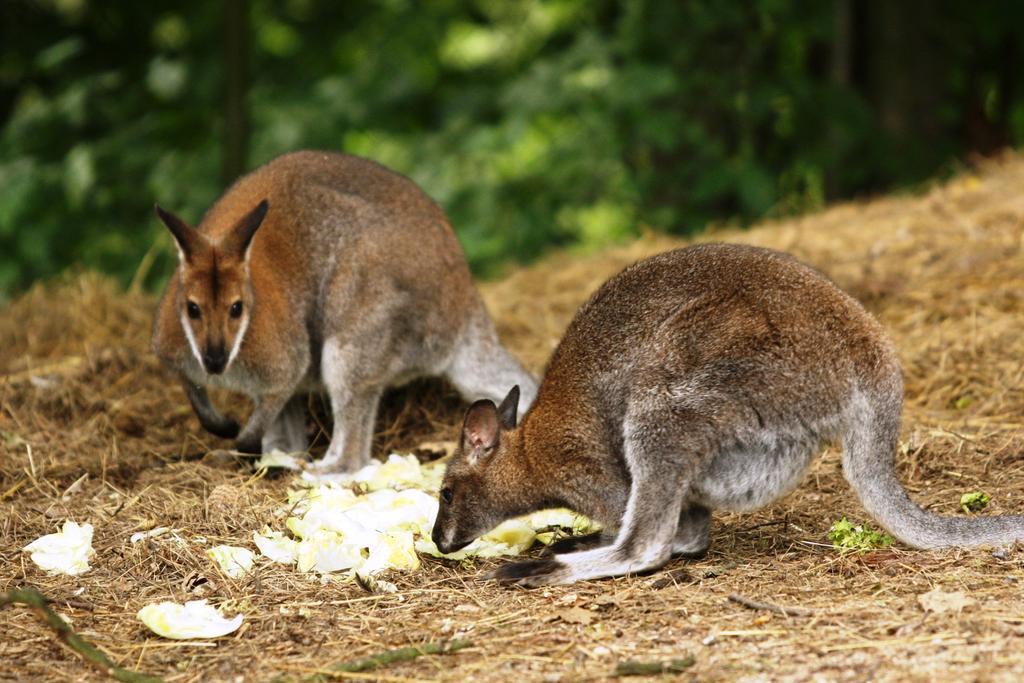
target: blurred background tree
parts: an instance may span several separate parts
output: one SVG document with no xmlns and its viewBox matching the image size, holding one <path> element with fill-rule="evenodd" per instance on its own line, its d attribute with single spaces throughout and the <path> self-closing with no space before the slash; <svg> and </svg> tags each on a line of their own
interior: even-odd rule
<svg viewBox="0 0 1024 683">
<path fill-rule="evenodd" d="M 115 2 L 111 0 L 2 0 L 0 9 L 0 297 L 76 263 L 153 285 L 173 267 L 173 251 L 151 212 L 155 200 L 194 221 L 236 175 L 288 150 L 313 147 L 365 155 L 412 177 L 448 210 L 476 272 L 485 276 L 514 261 L 528 261 L 555 244 L 598 248 L 648 229 L 688 234 L 715 220 L 740 222 L 813 210 L 829 200 L 874 193 L 951 172 L 967 159 L 1024 142 L 1023 2 L 1004 1 L 906 0 L 899 2 L 784 0 L 594 0 L 260 0 Z"/>
</svg>

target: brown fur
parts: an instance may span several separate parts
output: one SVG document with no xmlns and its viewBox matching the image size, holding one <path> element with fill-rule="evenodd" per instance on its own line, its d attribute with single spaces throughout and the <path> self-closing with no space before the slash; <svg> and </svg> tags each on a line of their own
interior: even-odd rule
<svg viewBox="0 0 1024 683">
<path fill-rule="evenodd" d="M 239 180 L 209 209 L 194 233 L 174 226 L 174 216 L 164 217 L 179 243 L 183 260 L 162 297 L 154 325 L 153 348 L 164 363 L 180 373 L 201 421 L 214 432 L 230 433 L 229 423 L 212 409 L 202 387 L 213 384 L 248 393 L 257 403 L 252 417 L 240 437 L 240 447 L 250 451 L 277 445 L 297 448 L 295 416 L 283 408 L 300 392 L 327 387 L 336 417 L 335 439 L 324 462 L 326 469 L 359 467 L 366 462 L 376 402 L 386 386 L 425 374 L 446 374 L 467 397 L 498 396 L 491 386 L 496 380 L 522 376 L 530 387 L 532 380 L 498 343 L 492 323 L 477 293 L 457 240 L 442 210 L 408 179 L 361 158 L 325 152 L 296 152 L 274 160 Z M 230 305 L 240 299 L 248 319 L 235 361 L 220 375 L 192 354 L 183 322 L 192 326 L 200 353 L 234 346 L 241 325 L 228 314 Z M 264 200 L 270 205 L 247 250 L 240 249 L 253 210 Z M 204 312 L 198 322 L 185 317 L 189 300 Z M 264 432 L 274 427 L 270 443 Z"/>
<path fill-rule="evenodd" d="M 757 509 L 791 490 L 824 442 L 842 442 L 844 471 L 869 511 L 900 540 L 920 548 L 1008 543 L 1024 538 L 1024 517 L 957 518 L 932 515 L 915 506 L 894 476 L 893 457 L 899 434 L 902 385 L 896 353 L 881 327 L 860 305 L 821 274 L 785 254 L 746 246 L 708 244 L 673 251 L 642 261 L 609 280 L 580 309 L 550 361 L 535 403 L 520 423 L 487 419 L 495 406 L 482 401 L 467 412 L 463 442 L 446 475 L 433 539 L 445 553 L 462 546 L 504 519 L 550 505 L 566 505 L 603 523 L 607 546 L 559 555 L 540 564 L 509 565 L 496 576 L 530 585 L 563 583 L 660 567 L 672 554 L 701 554 L 708 548 L 710 511 L 715 508 L 740 511 Z"/>
</svg>

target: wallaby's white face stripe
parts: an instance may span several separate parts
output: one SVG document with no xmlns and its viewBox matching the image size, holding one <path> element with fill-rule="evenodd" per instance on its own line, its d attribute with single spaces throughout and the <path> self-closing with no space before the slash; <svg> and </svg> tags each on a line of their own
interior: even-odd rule
<svg viewBox="0 0 1024 683">
<path fill-rule="evenodd" d="M 234 341 L 225 366 L 225 372 L 229 369 L 239 352 L 250 322 L 250 316 L 249 307 L 245 305 L 239 324 Z M 249 269 L 251 250 L 251 243 L 246 249 L 244 255 L 244 270 L 247 281 L 251 278 Z"/>
<path fill-rule="evenodd" d="M 247 310 L 243 308 L 243 315 L 230 352 L 225 368 L 225 372 L 230 368 L 240 349 L 244 337 L 247 331 L 250 319 Z"/>
<path fill-rule="evenodd" d="M 179 318 L 189 344 L 189 346 L 200 368 L 204 367 L 201 352 L 193 330 L 190 324 L 186 313 L 182 311 Z"/>
</svg>

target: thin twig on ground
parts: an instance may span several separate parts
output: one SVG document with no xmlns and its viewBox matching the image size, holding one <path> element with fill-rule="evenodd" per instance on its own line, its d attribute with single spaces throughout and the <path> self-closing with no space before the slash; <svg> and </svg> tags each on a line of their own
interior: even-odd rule
<svg viewBox="0 0 1024 683">
<path fill-rule="evenodd" d="M 750 609 L 768 611 L 785 616 L 810 616 L 814 614 L 814 610 L 797 607 L 785 607 L 769 603 L 756 601 L 738 594 L 729 594 L 728 600 L 739 604 Z"/>
<path fill-rule="evenodd" d="M 621 677 L 632 676 L 644 676 L 659 675 L 669 673 L 680 673 L 693 666 L 696 660 L 692 654 L 687 656 L 667 661 L 644 662 L 632 661 L 621 662 L 617 664 L 613 675 Z"/>
<path fill-rule="evenodd" d="M 115 664 L 103 652 L 74 632 L 60 616 L 49 607 L 47 598 L 34 588 L 25 587 L 0 594 L 0 608 L 16 604 L 21 604 L 31 608 L 58 637 L 62 642 L 88 662 L 117 680 L 129 683 L 162 683 L 163 679 L 125 669 Z"/>
<path fill-rule="evenodd" d="M 330 673 L 319 673 L 302 680 L 311 683 L 326 681 L 336 677 L 342 677 L 346 673 L 369 671 L 384 666 L 396 663 L 409 661 L 425 655 L 433 655 L 446 654 L 472 646 L 473 642 L 466 640 L 453 640 L 428 643 L 420 646 L 413 646 L 383 651 L 368 657 L 332 665 L 325 668 Z"/>
</svg>

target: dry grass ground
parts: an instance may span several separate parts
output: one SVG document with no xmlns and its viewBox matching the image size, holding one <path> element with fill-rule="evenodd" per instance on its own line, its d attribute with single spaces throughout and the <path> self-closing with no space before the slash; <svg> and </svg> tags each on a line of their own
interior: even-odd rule
<svg viewBox="0 0 1024 683">
<path fill-rule="evenodd" d="M 82 275 L 35 289 L 0 313 L 0 591 L 28 583 L 39 586 L 78 630 L 123 665 L 177 681 L 252 680 L 308 675 L 327 665 L 397 647 L 459 636 L 474 642 L 468 650 L 391 666 L 358 677 L 379 680 L 588 680 L 608 678 L 618 661 L 670 659 L 691 651 L 697 663 L 681 677 L 717 680 L 1019 680 L 1024 679 L 1024 552 L 917 552 L 898 547 L 861 555 L 840 555 L 827 544 L 828 526 L 842 515 L 863 522 L 866 515 L 842 477 L 836 452 L 825 453 L 797 491 L 759 514 L 715 516 L 711 553 L 702 561 L 674 561 L 660 573 L 541 590 L 509 589 L 478 580 L 491 561 L 464 566 L 425 559 L 423 571 L 394 577 L 399 594 L 371 595 L 352 584 L 326 583 L 268 562 L 240 581 L 223 578 L 205 557 L 201 541 L 250 545 L 250 533 L 272 519 L 284 499 L 288 479 L 259 477 L 216 449 L 227 445 L 201 432 L 180 390 L 146 350 L 152 297 L 121 293 L 100 277 Z M 917 501 L 935 511 L 956 514 L 961 492 L 983 490 L 993 495 L 987 514 L 1024 511 L 1024 158 L 1010 156 L 920 195 L 836 206 L 820 214 L 707 236 L 786 249 L 823 270 L 869 306 L 891 332 L 902 355 L 907 390 L 899 475 Z M 654 237 L 597 255 L 560 255 L 483 288 L 508 344 L 538 372 L 578 304 L 606 278 L 636 259 L 681 243 Z M 102 678 L 66 650 L 26 608 L 0 610 L 0 679 L 79 680 Z M 437 384 L 419 383 L 392 396 L 379 424 L 378 452 L 452 436 L 462 408 L 450 392 Z M 200 596 L 245 612 L 247 621 L 238 633 L 214 642 L 173 642 L 150 635 L 134 615 L 147 602 Z M 94 569 L 80 577 L 47 577 L 19 549 L 67 519 L 94 523 Z M 917 597 L 935 587 L 966 593 L 974 602 L 960 613 L 925 613 Z M 157 524 L 186 530 L 186 548 L 160 538 L 132 545 L 128 535 Z M 749 609 L 727 599 L 731 594 L 810 611 L 797 617 Z"/>
</svg>

